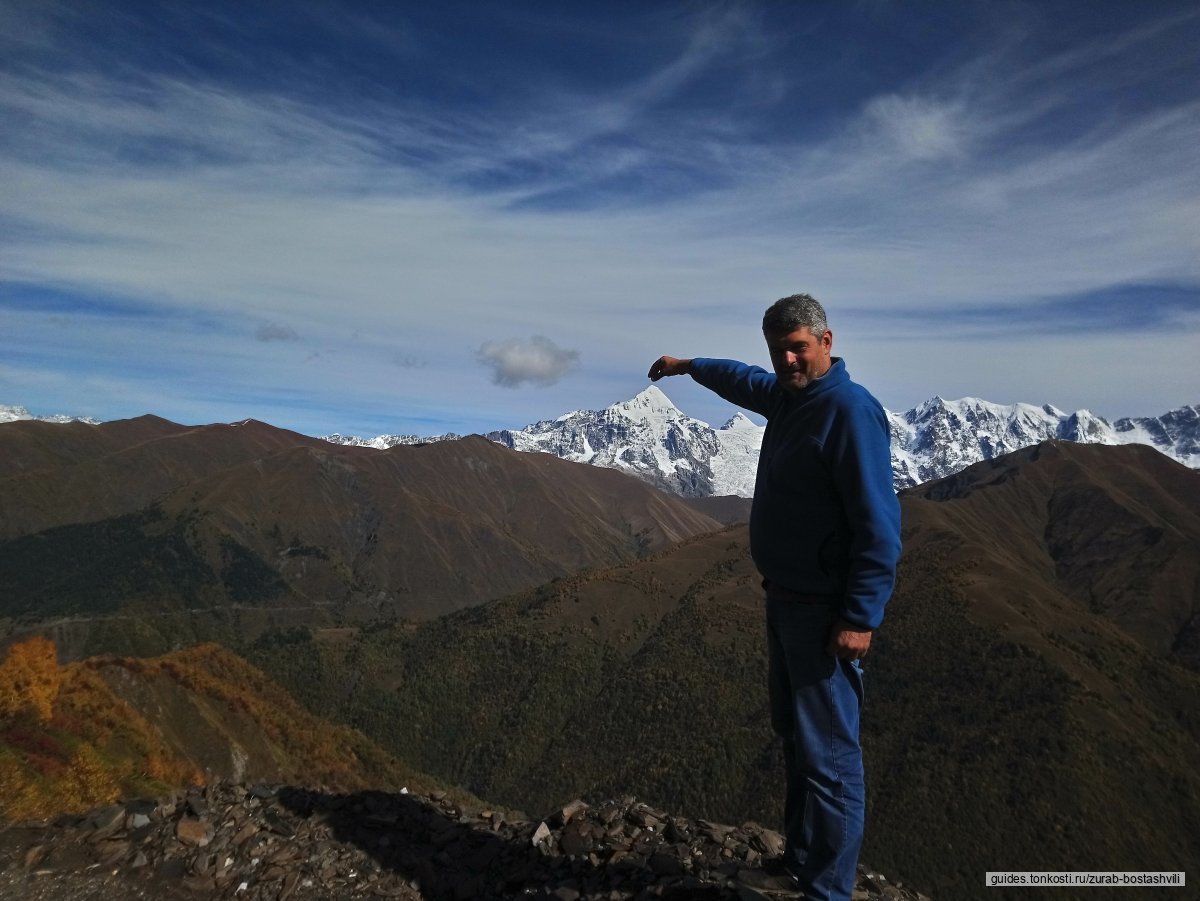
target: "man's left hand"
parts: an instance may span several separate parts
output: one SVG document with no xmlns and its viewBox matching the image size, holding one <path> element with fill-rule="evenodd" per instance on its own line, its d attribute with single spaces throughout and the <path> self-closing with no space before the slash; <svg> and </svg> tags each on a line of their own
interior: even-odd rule
<svg viewBox="0 0 1200 901">
<path fill-rule="evenodd" d="M 848 622 L 839 618 L 832 624 L 826 650 L 829 655 L 842 659 L 852 660 L 860 659 L 866 655 L 871 643 L 873 631 Z"/>
</svg>

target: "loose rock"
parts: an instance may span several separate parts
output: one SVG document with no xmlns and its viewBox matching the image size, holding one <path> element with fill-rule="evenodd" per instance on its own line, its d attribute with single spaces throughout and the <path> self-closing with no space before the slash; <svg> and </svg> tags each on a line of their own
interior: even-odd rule
<svg viewBox="0 0 1200 901">
<path fill-rule="evenodd" d="M 62 895 L 63 899 L 114 897 L 111 880 L 122 879 L 127 897 L 187 897 L 202 901 L 231 898 L 249 901 L 315 901 L 332 898 L 456 899 L 538 897 L 577 901 L 629 901 L 656 898 L 702 901 L 747 898 L 749 890 L 737 875 L 782 851 L 782 836 L 755 823 L 732 826 L 675 816 L 628 797 L 589 805 L 577 798 L 545 821 L 511 821 L 490 810 L 470 816 L 441 793 L 425 797 L 410 793 L 361 792 L 341 796 L 295 787 L 217 783 L 166 801 L 134 801 L 44 823 L 13 826 L 0 835 L 0 887 L 32 874 L 82 884 L 104 880 L 103 894 Z M 929 901 L 919 894 L 861 868 L 855 901 Z"/>
</svg>

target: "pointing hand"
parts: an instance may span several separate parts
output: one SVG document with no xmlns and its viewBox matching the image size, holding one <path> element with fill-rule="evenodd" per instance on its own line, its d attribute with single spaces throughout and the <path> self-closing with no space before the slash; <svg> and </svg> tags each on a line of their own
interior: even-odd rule
<svg viewBox="0 0 1200 901">
<path fill-rule="evenodd" d="M 686 374 L 690 372 L 691 359 L 682 359 L 664 355 L 653 363 L 648 373 L 648 377 L 654 382 L 666 376 L 673 376 Z"/>
</svg>

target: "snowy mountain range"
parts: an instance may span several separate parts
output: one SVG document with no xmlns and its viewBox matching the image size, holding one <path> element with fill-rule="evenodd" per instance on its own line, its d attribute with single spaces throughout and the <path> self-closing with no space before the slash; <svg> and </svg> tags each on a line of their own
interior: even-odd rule
<svg viewBox="0 0 1200 901">
<path fill-rule="evenodd" d="M 335 444 L 370 447 L 378 449 L 385 449 L 396 446 L 419 446 L 439 441 L 456 440 L 464 436 L 453 433 L 425 437 L 414 435 L 381 435 L 368 439 L 355 436 L 347 436 L 336 433 L 322 437 L 322 440 Z"/>
<path fill-rule="evenodd" d="M 550 453 L 565 459 L 622 470 L 680 495 L 696 497 L 720 495 L 752 496 L 758 455 L 764 429 L 740 413 L 717 429 L 680 411 L 657 386 L 650 386 L 633 398 L 599 411 L 576 411 L 520 429 L 493 431 L 485 437 L 520 451 Z M 1112 445 L 1134 443 L 1146 444 L 1193 468 L 1200 467 L 1200 406 L 1186 406 L 1157 417 L 1122 419 L 1112 423 L 1083 409 L 1069 414 L 1054 407 L 1024 404 L 998 405 L 973 397 L 950 401 L 935 397 L 905 413 L 887 413 L 891 426 L 894 485 L 898 490 L 948 475 L 973 464 L 1049 439 Z M 442 438 L 386 437 L 367 440 L 333 436 L 330 440 L 381 447 L 402 443 L 424 443 Z"/>
<path fill-rule="evenodd" d="M 631 399 L 598 411 L 576 411 L 520 429 L 492 431 L 485 437 L 519 451 L 549 453 L 568 460 L 622 470 L 676 494 L 692 497 L 732 495 L 752 497 L 757 463 L 764 429 L 739 412 L 718 429 L 679 410 L 658 387 L 652 385 Z M 1149 445 L 1189 467 L 1200 468 L 1200 405 L 1185 406 L 1156 417 L 1120 419 L 1112 423 L 1083 409 L 1069 414 L 1049 405 L 1001 405 L 970 397 L 951 401 L 936 397 L 903 413 L 888 412 L 891 429 L 894 484 L 897 490 L 949 475 L 971 465 L 1049 439 L 1112 445 L 1136 443 Z M 383 435 L 368 439 L 334 434 L 323 439 L 334 443 L 382 448 L 456 439 L 455 433 L 435 436 Z M 32 416 L 24 407 L 0 405 L 0 423 L 23 419 L 63 422 L 81 420 L 70 416 Z"/>
<path fill-rule="evenodd" d="M 1020 403 L 1005 406 L 970 397 L 952 401 L 936 397 L 904 413 L 887 413 L 891 424 L 894 483 L 897 490 L 960 471 L 968 466 L 1045 440 L 1056 439 L 1092 444 L 1146 444 L 1192 468 L 1200 468 L 1200 406 L 1186 406 L 1157 417 L 1125 418 L 1112 423 L 1084 409 L 1068 414 L 1050 405 L 1036 406 Z"/>
<path fill-rule="evenodd" d="M 99 421 L 86 417 L 80 417 L 64 415 L 35 416 L 22 406 L 0 404 L 0 423 L 27 420 L 32 420 L 56 423 L 65 423 L 79 421 L 98 426 Z"/>
</svg>

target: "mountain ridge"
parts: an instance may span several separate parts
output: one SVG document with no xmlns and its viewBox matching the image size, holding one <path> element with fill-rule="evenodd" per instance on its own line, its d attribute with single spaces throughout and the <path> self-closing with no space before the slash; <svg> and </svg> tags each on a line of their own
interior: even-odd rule
<svg viewBox="0 0 1200 901">
<path fill-rule="evenodd" d="M 684 497 L 752 496 L 763 429 L 738 410 L 718 429 L 679 410 L 657 385 L 651 385 L 633 397 L 600 410 L 576 410 L 517 429 L 492 430 L 483 437 L 517 451 L 548 453 L 570 461 L 625 471 L 659 488 Z M 1052 438 L 1111 445 L 1145 444 L 1193 469 L 1200 468 L 1200 405 L 1186 405 L 1157 416 L 1122 418 L 1111 422 L 1084 409 L 1067 413 L 1049 404 L 999 404 L 970 396 L 948 401 L 937 395 L 905 412 L 887 412 L 892 446 L 893 485 L 900 490 L 953 474 L 971 464 Z M 384 434 L 369 438 L 335 433 L 315 439 L 338 445 L 381 449 L 462 440 L 455 432 L 429 436 Z M 57 424 L 94 421 L 62 416 L 35 418 Z M 0 407 L 0 424 L 6 411 L 20 410 L 31 419 L 24 407 Z"/>
</svg>

